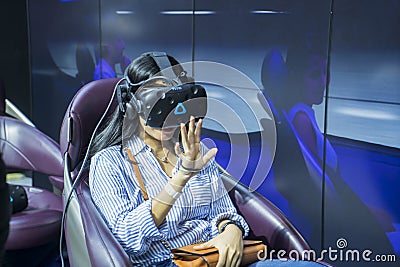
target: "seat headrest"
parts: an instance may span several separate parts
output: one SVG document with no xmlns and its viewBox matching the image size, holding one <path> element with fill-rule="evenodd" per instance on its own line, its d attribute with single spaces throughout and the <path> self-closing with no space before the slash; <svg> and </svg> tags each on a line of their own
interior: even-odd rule
<svg viewBox="0 0 400 267">
<path fill-rule="evenodd" d="M 261 73 L 261 79 L 263 87 L 267 94 L 274 102 L 278 102 L 282 101 L 282 95 L 284 95 L 285 83 L 287 79 L 288 73 L 287 67 L 284 59 L 281 53 L 277 48 L 272 48 L 266 55 L 263 61 Z M 281 103 L 275 103 L 278 105 Z"/>
<path fill-rule="evenodd" d="M 114 89 L 119 79 L 115 78 L 104 79 L 93 81 L 83 86 L 75 95 L 68 107 L 63 119 L 60 134 L 60 150 L 63 155 L 67 152 L 70 159 L 70 166 L 71 170 L 75 169 L 78 164 L 83 160 L 89 141 L 96 126 L 108 105 Z M 106 116 L 110 116 L 117 106 L 118 105 L 116 97 L 114 97 L 112 105 Z"/>
<path fill-rule="evenodd" d="M 58 144 L 48 136 L 36 128 L 29 125 L 23 122 L 10 117 L 0 116 L 0 152 L 7 167 L 22 170 L 36 171 L 44 174 L 58 176 L 62 176 L 63 174 L 62 156 L 61 156 Z"/>
<path fill-rule="evenodd" d="M 82 84 L 82 85 L 87 83 L 88 82 L 93 80 L 93 75 L 95 68 L 95 61 L 92 55 L 88 46 L 84 44 L 80 43 L 78 43 L 76 49 L 75 56 L 76 60 L 76 64 L 78 72 L 76 76 Z"/>
</svg>

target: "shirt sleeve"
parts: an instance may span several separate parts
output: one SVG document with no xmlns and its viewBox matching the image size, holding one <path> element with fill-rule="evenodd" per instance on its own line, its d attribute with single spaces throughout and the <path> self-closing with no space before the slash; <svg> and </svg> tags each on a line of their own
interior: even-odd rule
<svg viewBox="0 0 400 267">
<path fill-rule="evenodd" d="M 121 166 L 123 166 L 123 157 L 118 163 L 115 158 L 100 153 L 100 155 L 96 155 L 92 158 L 89 177 L 89 182 L 92 199 L 114 235 L 128 253 L 134 253 L 140 255 L 147 251 L 153 241 L 161 240 L 163 237 L 155 223 L 151 213 L 151 200 L 143 201 L 139 188 L 128 189 L 127 184 L 129 180 Z M 135 190 L 134 199 L 130 199 L 126 190 Z M 131 181 L 129 186 L 135 186 Z"/>
<path fill-rule="evenodd" d="M 211 222 L 211 234 L 213 238 L 219 234 L 218 229 L 218 225 L 221 221 L 226 220 L 230 220 L 239 222 L 242 226 L 245 231 L 244 237 L 248 235 L 249 231 L 249 227 L 247 223 L 243 217 L 237 213 L 237 211 L 222 181 L 220 173 L 214 159 L 212 159 L 209 164 L 209 172 L 211 184 L 212 198 L 210 218 Z"/>
</svg>

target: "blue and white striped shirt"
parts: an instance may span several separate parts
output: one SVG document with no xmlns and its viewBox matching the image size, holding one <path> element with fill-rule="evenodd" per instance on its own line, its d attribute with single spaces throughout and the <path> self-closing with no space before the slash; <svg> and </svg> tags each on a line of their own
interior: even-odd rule
<svg viewBox="0 0 400 267">
<path fill-rule="evenodd" d="M 249 228 L 246 222 L 237 212 L 221 180 L 219 171 L 213 159 L 197 174 L 191 178 L 184 188 L 182 194 L 177 200 L 169 212 L 165 220 L 158 228 L 155 224 L 151 212 L 151 201 L 163 188 L 170 179 L 162 169 L 148 146 L 139 137 L 133 137 L 128 144 L 138 164 L 150 200 L 144 201 L 133 167 L 123 154 L 120 146 L 113 146 L 102 150 L 92 157 L 90 168 L 89 183 L 93 200 L 114 235 L 129 255 L 132 263 L 142 266 L 149 266 L 170 258 L 170 252 L 161 241 L 166 240 L 172 248 L 174 248 L 209 240 L 218 234 L 218 223 L 224 219 L 228 219 L 240 222 L 247 235 Z M 176 173 L 181 161 L 179 161 L 172 173 Z M 202 145 L 202 154 L 207 149 Z"/>
</svg>

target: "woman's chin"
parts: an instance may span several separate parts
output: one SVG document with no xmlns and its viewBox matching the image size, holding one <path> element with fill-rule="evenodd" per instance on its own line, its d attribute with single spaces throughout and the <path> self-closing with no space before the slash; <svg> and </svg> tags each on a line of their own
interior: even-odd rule
<svg viewBox="0 0 400 267">
<path fill-rule="evenodd" d="M 172 139 L 175 133 L 175 129 L 163 129 L 161 133 L 161 136 L 162 140 L 166 141 Z"/>
</svg>

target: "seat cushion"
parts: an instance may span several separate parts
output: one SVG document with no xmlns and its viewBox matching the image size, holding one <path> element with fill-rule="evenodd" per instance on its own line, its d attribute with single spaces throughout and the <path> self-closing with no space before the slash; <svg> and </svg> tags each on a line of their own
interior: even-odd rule
<svg viewBox="0 0 400 267">
<path fill-rule="evenodd" d="M 13 214 L 10 221 L 10 230 L 8 239 L 6 243 L 6 250 L 24 249 L 45 244 L 59 237 L 62 214 L 62 199 L 53 193 L 36 187 L 24 186 L 28 196 L 28 207 L 23 211 Z"/>
</svg>

